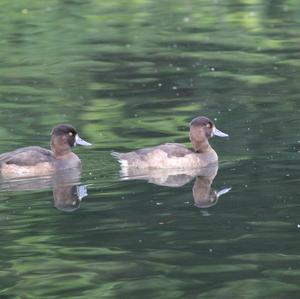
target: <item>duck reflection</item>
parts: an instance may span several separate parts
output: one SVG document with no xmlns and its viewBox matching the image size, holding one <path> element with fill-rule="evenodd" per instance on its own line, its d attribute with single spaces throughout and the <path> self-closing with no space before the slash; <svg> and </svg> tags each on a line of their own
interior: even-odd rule
<svg viewBox="0 0 300 299">
<path fill-rule="evenodd" d="M 0 180 L 0 187 L 2 191 L 23 191 L 42 190 L 52 188 L 53 192 L 54 207 L 62 211 L 67 212 L 72 212 L 78 209 L 83 198 L 87 196 L 87 185 L 80 185 L 80 181 L 81 173 L 80 169 L 73 169 L 47 176 L 39 177 L 35 177 L 20 179 Z"/>
<path fill-rule="evenodd" d="M 231 188 L 224 188 L 218 191 L 212 188 L 211 186 L 214 178 L 202 176 L 197 176 L 193 186 L 192 193 L 193 191 L 194 202 L 195 206 L 199 208 L 208 208 L 216 204 L 221 195 L 225 194 L 231 190 Z"/>
<path fill-rule="evenodd" d="M 137 169 L 131 168 L 121 169 L 120 174 L 120 180 L 144 180 L 157 185 L 171 187 L 179 187 L 183 186 L 195 178 L 195 181 L 192 190 L 194 201 L 194 205 L 199 208 L 208 208 L 216 204 L 221 196 L 231 190 L 231 188 L 224 188 L 220 190 L 216 190 L 212 188 L 212 183 L 218 172 L 218 164 L 216 163 L 204 168 L 198 169 L 192 169 L 188 170 L 184 169 Z"/>
</svg>

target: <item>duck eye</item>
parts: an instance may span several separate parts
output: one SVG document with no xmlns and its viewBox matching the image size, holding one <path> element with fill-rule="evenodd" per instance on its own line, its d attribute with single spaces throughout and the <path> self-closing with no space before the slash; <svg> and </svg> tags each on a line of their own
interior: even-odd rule
<svg viewBox="0 0 300 299">
<path fill-rule="evenodd" d="M 207 123 L 206 126 L 207 128 L 211 128 L 212 127 L 211 123 Z"/>
<path fill-rule="evenodd" d="M 68 136 L 73 136 L 73 133 L 71 132 L 67 133 L 70 135 Z"/>
</svg>

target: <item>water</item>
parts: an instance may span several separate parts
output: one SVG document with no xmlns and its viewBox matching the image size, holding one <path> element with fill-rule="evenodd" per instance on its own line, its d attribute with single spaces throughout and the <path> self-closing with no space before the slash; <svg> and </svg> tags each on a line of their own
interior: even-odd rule
<svg viewBox="0 0 300 299">
<path fill-rule="evenodd" d="M 0 115 L 0 145 L 2 153 L 22 146 L 37 145 L 48 147 L 51 128 L 58 123 L 72 123 L 83 138 L 95 144 L 91 149 L 75 148 L 83 163 L 82 174 L 25 181 L 1 182 L 0 204 L 1 242 L 0 266 L 1 298 L 248 298 L 298 298 L 300 293 L 299 190 L 298 168 L 300 157 L 299 113 L 300 109 L 299 61 L 300 9 L 297 1 L 253 1 L 153 1 L 28 1 L 19 2 L 2 1 L 0 5 Z M 229 139 L 214 138 L 211 143 L 221 157 L 218 172 L 214 179 L 196 179 L 186 174 L 176 181 L 177 186 L 164 186 L 164 176 L 156 174 L 156 180 L 143 177 L 135 180 L 120 180 L 118 163 L 109 155 L 111 150 L 127 151 L 166 142 L 179 142 L 188 145 L 187 123 L 197 115 L 205 115 L 215 120 L 218 128 L 231 135 Z M 225 188 L 232 189 L 217 200 L 215 193 Z M 206 202 L 199 202 L 199 190 L 206 194 Z"/>
</svg>

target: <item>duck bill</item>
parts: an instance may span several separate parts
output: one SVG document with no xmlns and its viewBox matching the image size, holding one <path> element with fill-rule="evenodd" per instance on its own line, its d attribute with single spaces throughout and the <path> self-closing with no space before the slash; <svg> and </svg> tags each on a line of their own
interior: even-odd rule
<svg viewBox="0 0 300 299">
<path fill-rule="evenodd" d="M 87 142 L 80 138 L 78 134 L 76 134 L 75 139 L 75 145 L 74 143 L 75 147 L 77 145 L 87 146 L 91 146 L 92 144 L 88 142 Z"/>
<path fill-rule="evenodd" d="M 224 137 L 228 137 L 229 135 L 219 130 L 215 127 L 214 128 L 212 134 L 212 136 Z"/>
<path fill-rule="evenodd" d="M 76 190 L 79 201 L 80 201 L 85 197 L 88 195 L 87 189 L 87 185 L 79 185 L 81 186 L 76 186 Z"/>
<path fill-rule="evenodd" d="M 217 192 L 217 198 L 218 198 L 223 195 L 229 192 L 232 188 L 224 188 L 220 190 Z"/>
</svg>

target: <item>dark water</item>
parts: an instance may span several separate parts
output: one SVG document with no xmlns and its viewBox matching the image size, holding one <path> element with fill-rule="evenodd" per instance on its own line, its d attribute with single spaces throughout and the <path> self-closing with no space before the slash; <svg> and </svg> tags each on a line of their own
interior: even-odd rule
<svg viewBox="0 0 300 299">
<path fill-rule="evenodd" d="M 4 1 L 0 5 L 0 151 L 4 152 L 21 146 L 38 145 L 48 147 L 51 128 L 58 123 L 72 123 L 84 138 L 95 145 L 90 149 L 75 148 L 83 163 L 81 178 L 64 175 L 55 179 L 44 178 L 28 181 L 1 183 L 0 204 L 1 243 L 0 264 L 0 298 L 286 298 L 299 298 L 300 261 L 299 172 L 300 150 L 300 84 L 300 7 L 298 1 L 269 0 L 185 1 Z M 220 162 L 218 173 L 213 182 L 183 176 L 186 181 L 176 181 L 181 187 L 167 187 L 141 180 L 119 180 L 119 166 L 109 154 L 112 149 L 125 151 L 166 142 L 179 142 L 188 145 L 187 123 L 197 115 L 205 115 L 215 120 L 218 127 L 230 135 L 229 139 L 214 139 L 210 142 L 219 154 Z M 209 193 L 211 207 L 193 200 Z M 233 188 L 217 200 L 213 190 L 219 191 L 226 187 Z M 82 186 L 81 195 L 77 196 L 78 186 Z M 88 195 L 83 198 L 86 187 Z"/>
</svg>

